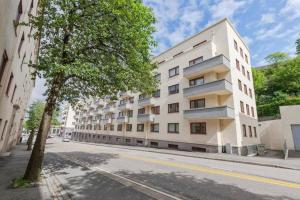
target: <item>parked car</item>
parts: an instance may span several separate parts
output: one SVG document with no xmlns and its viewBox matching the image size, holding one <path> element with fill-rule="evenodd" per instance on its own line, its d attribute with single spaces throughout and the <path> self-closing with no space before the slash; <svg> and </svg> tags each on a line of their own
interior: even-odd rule
<svg viewBox="0 0 300 200">
<path fill-rule="evenodd" d="M 70 142 L 70 139 L 66 138 L 63 138 L 63 142 Z"/>
</svg>

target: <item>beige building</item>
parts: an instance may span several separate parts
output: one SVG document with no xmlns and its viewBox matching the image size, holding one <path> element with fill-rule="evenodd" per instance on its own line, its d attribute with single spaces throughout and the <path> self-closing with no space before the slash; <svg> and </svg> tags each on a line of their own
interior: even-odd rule
<svg viewBox="0 0 300 200">
<path fill-rule="evenodd" d="M 24 114 L 35 81 L 32 78 L 31 74 L 34 70 L 28 66 L 29 60 L 35 61 L 37 53 L 37 42 L 29 36 L 33 31 L 31 27 L 18 25 L 18 22 L 28 21 L 28 13 L 35 15 L 37 11 L 38 0 L 1 0 L 0 3 L 0 152 L 8 151 L 18 142 L 22 129 Z"/>
<path fill-rule="evenodd" d="M 225 152 L 245 155 L 259 144 L 260 140 L 257 134 L 257 121 L 256 106 L 253 85 L 249 49 L 228 19 L 223 19 L 162 53 L 154 58 L 153 62 L 159 63 L 156 73 L 156 78 L 161 81 L 158 89 L 153 95 L 144 95 L 127 92 L 121 93 L 119 101 L 100 100 L 90 101 L 80 110 L 76 110 L 76 131 L 73 135 L 74 140 L 148 146 L 152 147 L 211 152 Z"/>
<path fill-rule="evenodd" d="M 67 104 L 63 107 L 61 114 L 61 134 L 64 136 L 68 135 L 72 132 L 74 131 L 75 125 L 75 119 L 74 117 L 75 113 L 71 105 Z"/>
<path fill-rule="evenodd" d="M 284 145 L 286 142 L 286 146 L 289 150 L 300 151 L 300 105 L 296 105 L 292 106 L 280 106 L 280 119 L 271 120 L 263 121 L 259 122 L 258 127 L 258 132 L 261 138 L 262 144 L 265 144 L 267 149 L 276 150 L 284 150 Z"/>
</svg>

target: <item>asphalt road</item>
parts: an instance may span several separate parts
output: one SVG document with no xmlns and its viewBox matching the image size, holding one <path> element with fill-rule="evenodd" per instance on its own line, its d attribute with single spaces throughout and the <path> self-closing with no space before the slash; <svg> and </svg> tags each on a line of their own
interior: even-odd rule
<svg viewBox="0 0 300 200">
<path fill-rule="evenodd" d="M 72 199 L 125 199 L 132 200 L 139 199 L 143 200 L 152 199 L 178 199 L 223 200 L 269 200 L 273 199 L 278 200 L 300 200 L 300 171 L 244 164 L 187 157 L 119 148 L 121 146 L 109 145 L 98 145 L 72 142 L 66 143 L 57 138 L 49 139 L 46 149 L 45 168 L 57 176 L 59 180 Z"/>
</svg>

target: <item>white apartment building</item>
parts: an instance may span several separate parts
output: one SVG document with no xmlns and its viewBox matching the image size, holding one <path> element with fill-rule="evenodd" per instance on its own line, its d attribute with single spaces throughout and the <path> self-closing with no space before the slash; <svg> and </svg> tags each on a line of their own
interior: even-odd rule
<svg viewBox="0 0 300 200">
<path fill-rule="evenodd" d="M 245 155 L 251 152 L 260 142 L 257 132 L 257 117 L 249 50 L 239 34 L 228 19 L 223 19 L 162 53 L 154 58 L 153 62 L 159 63 L 156 77 L 160 82 L 158 90 L 153 95 L 144 95 L 125 92 L 119 94 L 120 99 L 115 102 L 108 100 L 97 100 L 88 102 L 82 109 L 76 111 L 76 130 L 73 134 L 72 139 L 80 141 L 136 145 L 192 151 L 213 152 L 224 152 Z"/>
<path fill-rule="evenodd" d="M 74 115 L 75 117 L 75 112 L 70 104 L 66 104 L 63 108 L 61 114 L 61 132 L 62 136 L 65 136 L 70 134 L 74 131 L 75 125 L 75 120 Z"/>
<path fill-rule="evenodd" d="M 22 125 L 25 111 L 35 81 L 32 78 L 31 74 L 34 70 L 28 66 L 29 61 L 36 62 L 38 43 L 30 36 L 33 31 L 31 27 L 18 25 L 18 22 L 28 22 L 28 14 L 36 15 L 38 0 L 1 0 L 0 3 L 0 152 L 4 152 L 8 151 L 18 142 L 22 129 Z"/>
</svg>

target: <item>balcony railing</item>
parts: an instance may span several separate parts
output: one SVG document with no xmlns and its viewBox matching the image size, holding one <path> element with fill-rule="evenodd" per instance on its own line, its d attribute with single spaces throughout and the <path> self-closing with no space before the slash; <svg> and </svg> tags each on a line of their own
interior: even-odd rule
<svg viewBox="0 0 300 200">
<path fill-rule="evenodd" d="M 112 122 L 112 118 L 107 118 L 103 120 L 105 124 L 111 124 Z"/>
<path fill-rule="evenodd" d="M 115 111 L 115 107 L 113 106 L 107 106 L 102 110 L 106 113 L 114 113 Z"/>
<path fill-rule="evenodd" d="M 213 94 L 224 95 L 233 93 L 232 92 L 232 84 L 228 81 L 224 79 L 222 80 L 220 80 L 199 85 L 186 88 L 183 89 L 183 93 L 185 97 L 191 97 L 208 95 Z"/>
<path fill-rule="evenodd" d="M 145 97 L 147 98 L 139 99 L 138 102 L 138 106 L 142 107 L 145 106 L 150 106 L 155 104 L 155 98 L 151 97 Z"/>
<path fill-rule="evenodd" d="M 233 119 L 234 117 L 234 112 L 233 108 L 226 106 L 220 106 L 222 107 L 203 108 L 196 109 L 184 110 L 184 118 L 187 119 L 196 120 L 201 119 L 199 120 L 206 119 Z"/>
<path fill-rule="evenodd" d="M 133 108 L 133 105 L 131 103 L 127 102 L 125 103 L 117 105 L 119 106 L 117 107 L 121 110 L 129 110 Z"/>
<path fill-rule="evenodd" d="M 219 55 L 203 61 L 197 64 L 187 67 L 183 69 L 183 76 L 186 78 L 193 78 L 211 71 L 216 71 L 214 72 L 220 73 L 225 72 L 230 70 L 230 62 L 223 54 Z"/>
<path fill-rule="evenodd" d="M 143 122 L 141 123 L 146 122 L 153 122 L 155 118 L 155 115 L 153 114 L 138 114 L 137 117 L 137 121 L 139 122 Z"/>
<path fill-rule="evenodd" d="M 117 122 L 122 123 L 128 123 L 129 119 L 128 121 L 128 116 L 118 116 L 117 118 Z"/>
</svg>

